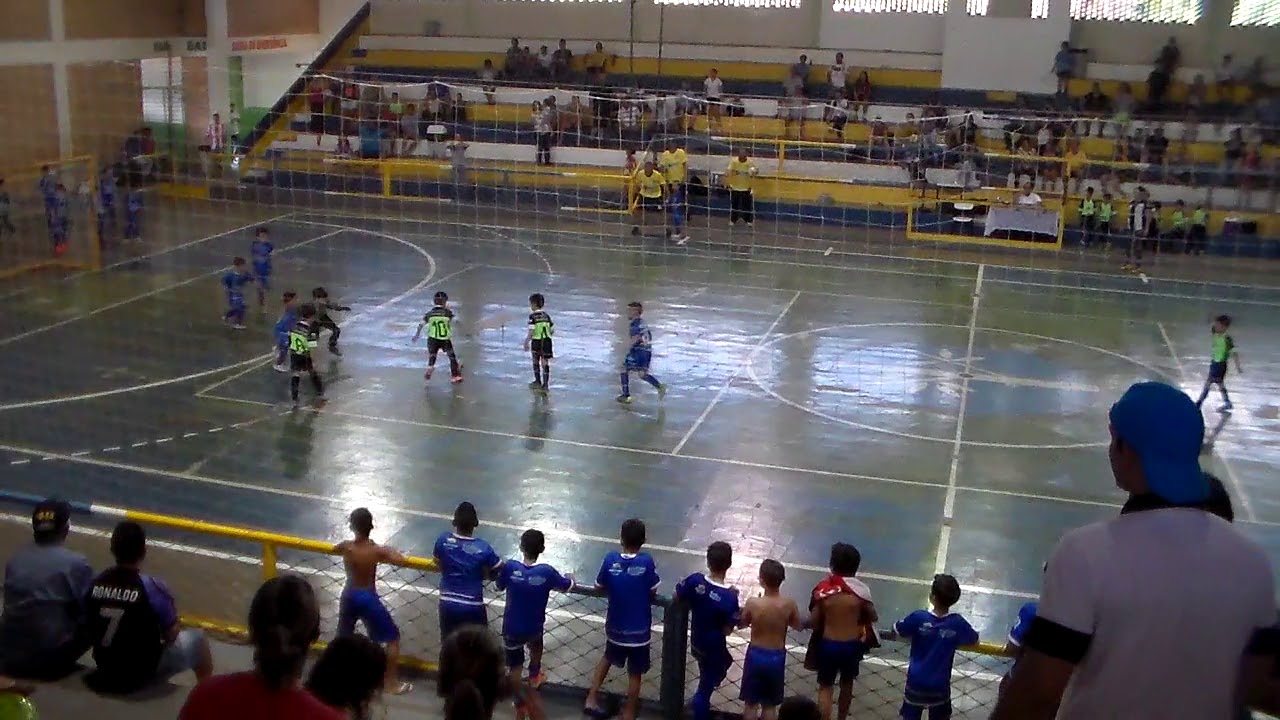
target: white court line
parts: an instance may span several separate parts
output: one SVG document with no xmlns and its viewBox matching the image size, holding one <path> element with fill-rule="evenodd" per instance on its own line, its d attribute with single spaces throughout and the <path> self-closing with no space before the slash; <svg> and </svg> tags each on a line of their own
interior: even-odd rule
<svg viewBox="0 0 1280 720">
<path fill-rule="evenodd" d="M 1246 518 L 1250 521 L 1257 522 L 1257 518 L 1251 500 L 1226 454 L 1219 449 L 1219 445 L 1215 441 L 1211 452 L 1218 457 L 1227 476 L 1228 481 L 1234 490 Z M 1158 329 L 1173 361 L 1181 381 L 1185 386 L 1187 378 L 1184 366 L 1166 329 L 1162 322 L 1156 322 Z"/>
<path fill-rule="evenodd" d="M 765 343 L 801 296 L 802 291 L 796 291 L 791 298 L 766 330 L 760 337 L 751 351 L 735 366 L 733 371 L 710 402 L 670 453 L 674 456 L 678 455 L 695 433 L 705 421 L 753 356 Z"/>
<path fill-rule="evenodd" d="M 120 260 L 97 269 L 77 272 L 62 278 L 59 282 L 69 282 L 85 276 L 125 266 L 140 261 L 164 255 L 215 239 L 274 222 L 285 221 L 297 211 L 291 211 L 224 231 L 208 235 L 176 245 L 171 246 L 139 256 L 134 256 Z M 26 287 L 4 295 L 0 296 L 0 300 L 6 300 L 33 291 L 36 287 Z"/>
<path fill-rule="evenodd" d="M 262 564 L 261 558 L 215 550 L 194 545 L 149 538 L 147 542 L 149 546 L 169 551 L 257 568 Z M 407 582 L 397 582 L 389 565 L 382 565 L 379 570 L 379 582 L 383 596 L 412 592 L 429 597 L 439 597 L 439 588 Z M 345 572 L 278 562 L 279 569 L 309 577 L 320 576 L 343 584 L 348 580 Z M 593 614 L 575 612 L 558 607 L 548 607 L 546 617 L 569 621 L 578 621 L 600 626 L 605 625 L 605 617 Z M 966 671 L 954 670 L 952 676 L 957 679 L 975 679 L 986 682 L 995 682 L 1001 680 L 1002 675 L 981 671 Z M 905 671 L 907 665 L 905 661 L 869 655 L 861 663 Z M 109 541 L 110 532 L 72 523 L 70 533 Z M 728 644 L 736 648 L 745 648 L 750 644 L 745 630 L 736 630 L 727 638 Z M 0 513 L 0 522 L 26 526 L 30 521 L 30 517 L 9 513 Z M 807 652 L 808 647 L 788 642 L 786 649 L 789 654 L 800 656 Z M 492 608 L 505 608 L 507 604 L 503 598 L 493 598 L 485 604 Z M 658 622 L 650 628 L 653 633 L 662 634 L 666 629 Z M 403 606 L 391 606 L 393 613 Z"/>
<path fill-rule="evenodd" d="M 4 346 L 33 336 L 71 324 L 149 297 L 182 287 L 227 270 L 229 266 L 224 266 L 118 301 L 97 307 L 93 309 L 53 323 L 35 328 L 19 334 L 0 339 L 0 346 Z M 280 254 L 321 241 L 345 231 L 337 230 L 282 248 L 275 252 Z"/>
<path fill-rule="evenodd" d="M 77 457 L 65 453 L 51 452 L 0 443 L 0 451 L 39 457 L 47 461 L 54 460 L 143 474 L 169 480 L 198 483 L 231 489 L 310 501 L 347 509 L 346 501 L 330 496 L 216 478 L 194 473 L 175 471 L 89 457 Z M 616 546 L 617 538 L 582 534 L 570 528 L 543 529 L 544 534 L 573 541 L 587 541 Z M 451 522 L 453 513 L 439 513 L 413 508 L 382 504 L 376 508 L 385 512 Z M 869 579 L 929 587 L 931 580 L 860 571 L 859 576 Z M 1001 589 L 964 586 L 966 591 L 982 594 L 1032 599 L 1036 594 Z M 647 543 L 648 550 L 704 558 L 705 550 Z M 486 526 L 518 532 L 525 530 L 528 526 L 486 520 Z M 789 567 L 820 573 L 830 572 L 826 567 L 788 562 Z"/>
<path fill-rule="evenodd" d="M 935 564 L 935 573 L 944 573 L 947 564 L 957 490 L 959 464 L 963 446 L 963 432 L 966 415 L 974 355 L 974 351 L 985 266 L 980 264 L 977 269 L 972 298 L 970 317 L 967 329 L 967 344 L 960 384 L 956 427 L 951 455 L 946 493 L 944 498 L 943 513 Z"/>
</svg>

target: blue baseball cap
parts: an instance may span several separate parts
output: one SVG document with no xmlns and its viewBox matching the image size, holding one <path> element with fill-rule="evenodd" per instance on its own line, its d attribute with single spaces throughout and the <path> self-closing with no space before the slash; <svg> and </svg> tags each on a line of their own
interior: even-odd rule
<svg viewBox="0 0 1280 720">
<path fill-rule="evenodd" d="M 1209 499 L 1210 486 L 1198 462 L 1204 435 L 1203 417 L 1193 401 L 1182 391 L 1168 384 L 1157 382 L 1141 382 L 1132 385 L 1110 409 L 1109 418 L 1114 433 L 1139 456 L 1149 491 L 1167 502 L 1178 505 L 1200 503 Z"/>
</svg>

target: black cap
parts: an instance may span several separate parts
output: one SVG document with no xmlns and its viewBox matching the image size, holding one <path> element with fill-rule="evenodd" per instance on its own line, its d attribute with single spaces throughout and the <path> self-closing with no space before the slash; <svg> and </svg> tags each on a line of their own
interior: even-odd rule
<svg viewBox="0 0 1280 720">
<path fill-rule="evenodd" d="M 64 501 L 52 498 L 40 502 L 33 511 L 32 518 L 33 532 L 40 534 L 51 534 L 60 532 L 68 528 L 70 517 L 70 505 Z"/>
</svg>

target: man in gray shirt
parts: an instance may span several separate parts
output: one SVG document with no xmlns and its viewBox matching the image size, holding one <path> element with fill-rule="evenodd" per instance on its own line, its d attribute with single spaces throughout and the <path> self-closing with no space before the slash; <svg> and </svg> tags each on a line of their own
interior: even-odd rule
<svg viewBox="0 0 1280 720">
<path fill-rule="evenodd" d="M 37 679 L 56 679 L 74 671 L 78 660 L 89 647 L 83 633 L 83 603 L 95 574 L 84 557 L 63 547 L 69 529 L 70 507 L 63 501 L 47 500 L 38 505 L 33 513 L 33 544 L 20 548 L 8 561 L 5 568 L 3 598 L 3 614 L 0 618 L 0 668 L 9 675 Z"/>
</svg>

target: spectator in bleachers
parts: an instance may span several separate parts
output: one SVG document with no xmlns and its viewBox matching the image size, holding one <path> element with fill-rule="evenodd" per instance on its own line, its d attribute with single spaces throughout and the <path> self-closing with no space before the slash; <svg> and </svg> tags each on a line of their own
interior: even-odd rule
<svg viewBox="0 0 1280 720">
<path fill-rule="evenodd" d="M 572 63 L 573 53 L 567 47 L 566 39 L 560 39 L 557 48 L 554 52 L 552 58 L 552 75 L 554 80 L 561 81 L 568 79 L 572 71 Z"/>
<path fill-rule="evenodd" d="M 676 116 L 676 101 L 672 98 L 659 97 L 655 101 L 651 134 L 660 135 L 682 132 L 681 119 Z"/>
<path fill-rule="evenodd" d="M 1111 103 L 1112 109 L 1112 136 L 1118 139 L 1126 137 L 1129 132 L 1129 127 L 1136 109 L 1136 100 L 1132 92 L 1132 88 L 1128 82 L 1121 84 Z"/>
<path fill-rule="evenodd" d="M 878 617 L 869 587 L 855 576 L 860 568 L 861 555 L 855 547 L 846 543 L 835 543 L 831 549 L 828 576 L 816 585 L 810 595 L 808 624 L 812 629 L 809 650 L 805 659 L 805 666 L 817 671 L 818 703 L 823 720 L 830 720 L 834 688 L 839 685 L 837 704 L 839 720 L 847 720 L 851 706 L 854 682 L 858 676 L 861 660 L 868 651 L 879 645 L 873 626 Z"/>
<path fill-rule="evenodd" d="M 1067 95 L 1069 81 L 1073 77 L 1075 68 L 1075 61 L 1073 52 L 1069 42 L 1063 41 L 1053 60 L 1053 72 L 1057 80 L 1057 95 Z"/>
<path fill-rule="evenodd" d="M 1182 390 L 1162 383 L 1144 382 L 1131 386 L 1110 411 L 1110 463 L 1117 485 L 1130 495 L 1118 517 L 1076 529 L 1063 536 L 1048 561 L 1038 612 L 1027 635 L 1025 654 L 992 715 L 993 720 L 1057 717 L 1061 720 L 1081 718 L 1232 718 L 1241 711 L 1239 689 L 1271 673 L 1275 648 L 1271 629 L 1277 615 L 1272 569 L 1264 551 L 1221 518 L 1201 511 L 1213 494 L 1198 461 L 1205 433 L 1201 412 Z"/>
<path fill-rule="evenodd" d="M 638 143 L 643 140 L 642 109 L 638 100 L 623 97 L 618 104 L 617 117 L 620 137 L 624 145 Z"/>
<path fill-rule="evenodd" d="M 757 720 L 762 711 L 766 720 L 774 716 L 776 707 L 784 700 L 788 630 L 801 630 L 804 626 L 795 599 L 781 595 L 780 588 L 786 577 L 784 566 L 776 560 L 766 559 L 761 564 L 758 578 L 764 594 L 747 600 L 742 609 L 740 625 L 750 628 L 749 644 L 744 658 L 740 699 L 744 702 L 743 720 Z"/>
<path fill-rule="evenodd" d="M 1156 125 L 1145 139 L 1143 163 L 1163 165 L 1166 159 L 1170 143 L 1162 126 Z"/>
<path fill-rule="evenodd" d="M 537 63 L 536 69 L 539 77 L 545 79 L 551 79 L 553 75 L 554 58 L 550 53 L 548 45 L 541 45 L 535 58 Z"/>
<path fill-rule="evenodd" d="M 888 126 L 880 116 L 876 116 L 871 124 L 870 133 L 870 145 L 872 150 L 889 151 L 892 147 L 893 140 Z"/>
<path fill-rule="evenodd" d="M 350 635 L 333 639 L 316 661 L 306 681 L 305 689 L 326 706 L 344 713 L 349 720 L 372 720 L 372 706 L 384 689 L 384 670 L 387 666 L 387 654 L 379 644 L 361 635 Z"/>
<path fill-rule="evenodd" d="M 327 86 L 322 78 L 314 78 L 309 85 L 307 96 L 309 115 L 308 131 L 316 136 L 317 146 L 319 146 L 324 130 L 327 95 Z"/>
<path fill-rule="evenodd" d="M 849 120 L 851 105 L 843 89 L 835 91 L 832 101 L 828 104 L 826 113 L 829 125 L 840 141 L 844 141 L 844 130 Z"/>
<path fill-rule="evenodd" d="M 1039 148 L 1039 155 L 1043 160 L 1038 163 L 1039 175 L 1037 179 L 1037 185 L 1049 192 L 1053 192 L 1057 181 L 1061 178 L 1062 168 L 1062 163 L 1052 161 L 1062 158 L 1062 152 L 1057 139 L 1051 134 L 1047 142 Z"/>
<path fill-rule="evenodd" d="M 468 114 L 467 103 L 462 93 L 459 91 L 445 110 L 447 121 L 457 126 L 464 125 L 468 122 Z"/>
<path fill-rule="evenodd" d="M 723 82 L 719 77 L 717 68 L 711 68 L 704 80 L 704 95 L 708 120 L 708 126 L 713 130 L 718 123 L 722 113 L 721 101 L 723 97 Z"/>
<path fill-rule="evenodd" d="M 179 720 L 283 720 L 287 718 L 301 720 L 344 720 L 342 713 L 327 706 L 299 686 L 309 650 L 320 636 L 320 615 L 314 591 L 307 581 L 296 575 L 283 575 L 266 581 L 256 592 L 250 606 L 248 621 L 250 641 L 254 648 L 254 670 L 209 678 L 192 689 L 179 715 Z"/>
<path fill-rule="evenodd" d="M 727 583 L 726 574 L 732 564 L 732 549 L 727 542 L 717 541 L 709 546 L 706 553 L 707 573 L 695 572 L 676 584 L 675 598 L 689 607 L 691 621 L 690 650 L 698 666 L 698 685 L 689 703 L 694 720 L 711 720 L 711 696 L 727 676 L 733 662 L 728 649 L 726 635 L 738 624 L 740 608 L 738 591 Z"/>
<path fill-rule="evenodd" d="M 839 97 L 845 93 L 848 80 L 848 71 L 844 61 L 844 56 L 843 52 L 837 52 L 833 63 L 828 69 L 827 75 L 828 85 L 828 97 L 833 98 Z"/>
<path fill-rule="evenodd" d="M 518 79 L 521 75 L 522 51 L 518 37 L 512 37 L 509 46 L 506 50 L 504 60 L 503 73 L 507 79 Z"/>
<path fill-rule="evenodd" d="M 208 642 L 200 631 L 180 628 L 176 605 L 169 589 L 160 579 L 142 572 L 141 567 L 147 553 L 145 531 L 135 521 L 123 521 L 117 525 L 111 536 L 110 549 L 116 564 L 98 575 L 92 582 L 85 604 L 88 637 L 93 645 L 93 656 L 96 667 L 87 680 L 96 692 L 128 694 L 186 671 L 194 671 L 199 682 L 208 679 L 213 674 L 213 660 Z"/>
<path fill-rule="evenodd" d="M 553 124 L 551 111 L 538 101 L 534 101 L 531 106 L 531 113 L 530 120 L 534 128 L 536 150 L 535 159 L 536 165 L 552 165 L 551 152 L 553 137 Z"/>
<path fill-rule="evenodd" d="M 482 68 L 478 74 L 482 84 L 482 88 L 485 94 L 486 102 L 490 105 L 496 104 L 496 98 L 495 96 L 496 88 L 493 84 L 497 77 L 497 73 L 495 68 L 491 59 L 487 58 L 483 62 Z M 461 93 L 458 93 L 458 99 L 462 98 Z"/>
<path fill-rule="evenodd" d="M 1064 174 L 1064 192 L 1070 192 L 1073 185 L 1078 193 L 1080 187 L 1088 176 L 1088 157 L 1083 150 L 1079 139 L 1074 137 L 1067 140 L 1067 147 L 1064 156 L 1063 170 Z"/>
<path fill-rule="evenodd" d="M 1099 82 L 1094 82 L 1090 90 L 1081 98 L 1081 111 L 1091 118 L 1103 118 L 1112 111 L 1110 98 L 1103 91 Z M 1095 122 L 1085 121 L 1082 125 L 1081 132 L 1086 136 L 1091 134 Z M 1098 134 L 1102 136 L 1102 129 L 1098 128 Z"/>
<path fill-rule="evenodd" d="M 930 720 L 944 720 L 952 715 L 951 696 L 951 680 L 955 655 L 959 647 L 976 644 L 979 639 L 978 633 L 961 614 L 950 612 L 961 596 L 961 587 L 952 575 L 940 574 L 933 578 L 930 595 L 931 609 L 917 610 L 895 624 L 895 632 L 911 641 L 909 662 L 903 704 L 900 711 L 901 720 L 920 720 L 927 710 Z"/>
<path fill-rule="evenodd" d="M 777 715 L 777 720 L 821 720 L 820 710 L 814 700 L 806 697 L 794 696 L 784 700 L 778 708 Z"/>
<path fill-rule="evenodd" d="M 93 571 L 83 556 L 68 549 L 64 546 L 70 527 L 70 506 L 60 500 L 47 500 L 37 505 L 32 515 L 33 544 L 21 547 L 10 557 L 5 566 L 3 612 L 0 616 L 0 671 L 12 676 L 37 679 L 57 679 L 74 671 L 78 660 L 90 646 L 83 633 L 85 598 L 93 578 Z"/>
<path fill-rule="evenodd" d="M 606 52 L 602 42 L 597 42 L 592 53 L 588 54 L 585 60 L 585 67 L 589 77 L 589 81 L 595 83 L 603 82 L 608 70 L 608 65 L 616 60 L 615 58 Z"/>
<path fill-rule="evenodd" d="M 503 562 L 487 542 L 473 535 L 479 524 L 478 514 L 473 504 L 464 501 L 456 507 L 452 523 L 454 531 L 442 533 L 437 539 L 433 551 L 433 556 L 439 565 L 441 574 L 439 609 L 440 638 L 447 638 L 455 629 L 471 624 L 487 626 L 488 618 L 483 596 L 483 582 L 493 577 Z"/>
<path fill-rule="evenodd" d="M 1245 149 L 1245 144 L 1242 129 L 1238 127 L 1234 127 L 1229 133 L 1227 138 L 1224 142 L 1224 170 L 1231 171 L 1237 169 L 1244 155 Z"/>
<path fill-rule="evenodd" d="M 566 109 L 559 114 L 559 130 L 562 134 L 572 132 L 576 137 L 580 138 L 584 127 L 591 128 L 591 122 L 589 114 L 589 106 L 583 103 L 580 96 L 576 94 L 571 96 L 569 104 Z"/>
<path fill-rule="evenodd" d="M 452 141 L 448 144 L 447 149 L 449 155 L 452 180 L 456 188 L 462 188 L 468 184 L 467 169 L 468 163 L 466 155 L 469 146 L 460 133 L 456 133 Z"/>
<path fill-rule="evenodd" d="M 808 78 L 812 67 L 806 54 L 800 54 L 798 61 L 790 66 L 789 75 L 798 81 L 801 90 L 803 94 L 808 95 L 807 88 Z"/>
<path fill-rule="evenodd" d="M 606 718 L 599 701 L 599 692 L 612 667 L 624 668 L 628 677 L 626 697 L 621 716 L 623 720 L 636 720 L 642 680 L 650 668 L 650 648 L 652 619 L 651 602 L 660 582 L 652 556 L 642 551 L 646 540 L 646 528 L 642 521 L 633 518 L 623 522 L 620 533 L 621 551 L 611 552 L 605 556 L 596 579 L 596 588 L 605 594 L 608 602 L 605 625 L 606 643 L 604 653 L 594 670 L 584 706 L 585 714 L 595 718 Z"/>
<path fill-rule="evenodd" d="M 405 111 L 399 118 L 399 135 L 401 139 L 401 147 L 398 154 L 405 157 L 412 157 L 417 148 L 420 140 L 420 128 L 421 118 L 415 105 L 411 103 L 405 107 Z"/>
<path fill-rule="evenodd" d="M 1234 93 L 1240 78 L 1240 71 L 1235 62 L 1232 54 L 1225 54 L 1215 72 L 1216 93 L 1219 104 L 1224 111 L 1234 105 Z"/>
<path fill-rule="evenodd" d="M 724 103 L 725 115 L 729 117 L 746 117 L 746 112 L 745 104 L 740 97 L 732 96 L 727 96 Z"/>
<path fill-rule="evenodd" d="M 1171 36 L 1168 40 L 1165 45 L 1161 47 L 1154 64 L 1156 67 L 1161 69 L 1170 76 L 1174 75 L 1181 62 L 1181 50 L 1177 43 L 1176 38 Z"/>
<path fill-rule="evenodd" d="M 389 100 L 387 104 L 388 117 L 387 119 L 397 123 L 403 115 L 405 110 L 404 104 L 402 103 L 398 92 L 392 92 Z"/>
<path fill-rule="evenodd" d="M 512 694 L 504 664 L 504 653 L 499 639 L 486 627 L 473 625 L 461 628 L 443 640 L 437 677 L 437 694 L 444 699 L 444 720 L 491 720 L 496 704 Z"/>
<path fill-rule="evenodd" d="M 1203 74 L 1197 74 L 1188 87 L 1187 98 L 1185 104 L 1188 111 L 1197 114 L 1203 113 L 1208 104 L 1208 87 Z"/>
<path fill-rule="evenodd" d="M 851 98 L 853 103 L 854 118 L 862 122 L 866 122 L 872 97 L 872 86 L 867 72 L 862 70 L 857 77 L 853 85 Z"/>
<path fill-rule="evenodd" d="M 1014 204 L 1020 207 L 1039 208 L 1042 204 L 1042 199 L 1040 195 L 1035 192 L 1031 181 L 1027 181 L 1022 184 L 1020 193 L 1015 198 Z"/>
</svg>

